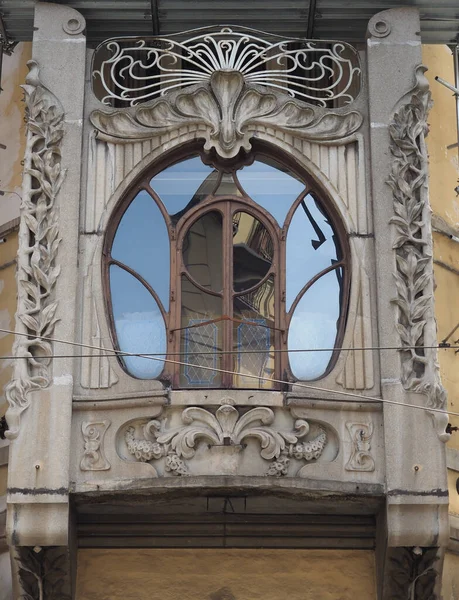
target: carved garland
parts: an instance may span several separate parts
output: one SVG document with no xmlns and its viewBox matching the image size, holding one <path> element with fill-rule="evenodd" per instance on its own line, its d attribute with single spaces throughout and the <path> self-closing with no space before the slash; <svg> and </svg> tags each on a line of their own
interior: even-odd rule
<svg viewBox="0 0 459 600">
<path fill-rule="evenodd" d="M 27 144 L 25 158 L 20 236 L 18 256 L 18 297 L 17 332 L 26 333 L 28 337 L 17 337 L 15 344 L 15 356 L 22 358 L 15 363 L 15 376 L 5 390 L 9 406 L 6 416 L 10 430 L 5 434 L 10 438 L 18 437 L 20 415 L 30 405 L 30 391 L 49 387 L 51 379 L 50 366 L 53 346 L 42 338 L 52 335 L 57 320 L 56 315 L 58 303 L 55 299 L 55 285 L 61 268 L 55 263 L 60 242 L 55 205 L 55 201 L 66 172 L 61 170 L 61 147 L 64 131 L 63 124 L 64 114 L 60 103 L 50 91 L 40 83 L 38 63 L 29 60 L 28 65 L 30 71 L 26 79 L 26 85 L 22 86 L 25 92 L 27 123 Z"/>
<path fill-rule="evenodd" d="M 192 407 L 185 409 L 181 415 L 185 426 L 177 430 L 163 431 L 161 422 L 157 420 L 149 421 L 143 428 L 144 439 L 136 439 L 135 429 L 132 425 L 126 429 L 124 437 L 129 453 L 142 462 L 147 462 L 165 457 L 165 470 L 173 475 L 188 475 L 188 468 L 182 459 L 190 459 L 194 457 L 198 441 L 205 441 L 210 446 L 234 446 L 243 448 L 244 439 L 255 438 L 260 442 L 260 455 L 264 459 L 273 461 L 265 475 L 279 476 L 286 475 L 291 458 L 308 461 L 317 460 L 321 455 L 327 443 L 327 433 L 321 428 L 318 436 L 310 441 L 299 441 L 310 432 L 310 425 L 304 420 L 295 421 L 294 432 L 281 431 L 271 427 L 274 421 L 274 412 L 266 407 L 257 407 L 240 416 L 237 409 L 229 405 L 222 405 L 214 414 L 202 408 Z"/>
<path fill-rule="evenodd" d="M 421 347 L 436 345 L 435 335 L 431 330 L 434 322 L 432 281 L 433 271 L 430 241 L 430 217 L 427 191 L 428 163 L 425 139 L 428 132 L 427 116 L 432 104 L 427 80 L 424 75 L 426 68 L 421 66 L 416 69 L 416 85 L 409 101 L 400 108 L 389 127 L 390 149 L 393 156 L 392 168 L 388 183 L 392 189 L 395 215 L 391 220 L 396 229 L 397 235 L 393 247 L 396 253 L 396 266 L 395 279 L 397 296 L 393 301 L 398 307 L 398 320 L 396 325 L 401 339 L 402 381 L 405 389 L 427 394 L 429 407 L 444 408 L 446 404 L 446 392 L 440 383 L 436 353 Z M 438 425 L 442 432 L 441 439 L 449 438 L 444 432 L 446 416 L 442 415 Z"/>
</svg>

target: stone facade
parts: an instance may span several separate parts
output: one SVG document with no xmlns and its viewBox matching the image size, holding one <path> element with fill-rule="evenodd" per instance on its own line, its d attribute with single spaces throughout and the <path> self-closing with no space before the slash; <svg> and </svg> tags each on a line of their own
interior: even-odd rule
<svg viewBox="0 0 459 600">
<path fill-rule="evenodd" d="M 37 600 L 71 597 L 77 545 L 104 546 L 111 537 L 122 548 L 141 543 L 134 516 L 138 512 L 152 530 L 145 545 L 160 546 L 155 513 L 166 515 L 177 528 L 196 532 L 194 516 L 206 514 L 209 539 L 227 539 L 211 528 L 220 526 L 210 505 L 224 498 L 224 526 L 240 527 L 232 539 L 236 547 L 265 545 L 268 529 L 298 513 L 304 515 L 304 534 L 298 543 L 292 534 L 276 542 L 283 548 L 326 548 L 345 548 L 376 550 L 377 596 L 382 599 L 437 598 L 443 553 L 449 534 L 445 450 L 447 435 L 446 396 L 438 376 L 432 278 L 432 246 L 425 137 L 430 97 L 422 63 L 418 12 L 413 9 L 394 9 L 374 16 L 369 23 L 366 53 L 362 53 L 361 91 L 350 104 L 340 107 L 316 106 L 251 81 L 242 70 L 217 67 L 207 79 L 136 107 L 106 109 L 92 94 L 90 61 L 92 50 L 86 50 L 83 17 L 66 6 L 37 3 L 32 58 L 25 86 L 28 128 L 18 260 L 17 364 L 7 391 L 10 450 L 7 534 L 16 569 L 17 589 Z M 102 269 L 104 242 L 116 207 L 142 174 L 168 154 L 199 141 L 205 153 L 227 162 L 243 151 L 250 152 L 254 140 L 274 149 L 309 174 L 343 222 L 350 248 L 351 278 L 348 315 L 340 353 L 332 369 L 317 382 L 296 381 L 287 391 L 172 389 L 160 381 L 135 379 L 126 373 L 115 355 L 106 307 Z M 316 533 L 306 515 L 343 515 L 341 526 L 325 523 Z M 243 525 L 227 515 L 229 505 L 246 516 Z M 251 543 L 252 531 L 263 515 L 270 518 Z M 68 355 L 56 361 L 52 354 Z"/>
</svg>

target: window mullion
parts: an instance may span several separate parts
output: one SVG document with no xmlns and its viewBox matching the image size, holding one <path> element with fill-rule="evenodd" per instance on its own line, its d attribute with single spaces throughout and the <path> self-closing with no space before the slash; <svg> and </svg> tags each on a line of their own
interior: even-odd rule
<svg viewBox="0 0 459 600">
<path fill-rule="evenodd" d="M 232 227 L 232 206 L 230 201 L 224 202 L 223 233 L 223 314 L 231 319 L 222 321 L 223 338 L 222 349 L 225 353 L 222 361 L 223 369 L 227 371 L 231 371 L 233 366 L 233 357 L 230 353 L 233 348 L 233 324 L 232 320 L 233 314 L 233 257 L 232 246 L 233 242 Z M 233 386 L 233 376 L 228 373 L 223 374 L 224 387 L 228 388 Z"/>
</svg>

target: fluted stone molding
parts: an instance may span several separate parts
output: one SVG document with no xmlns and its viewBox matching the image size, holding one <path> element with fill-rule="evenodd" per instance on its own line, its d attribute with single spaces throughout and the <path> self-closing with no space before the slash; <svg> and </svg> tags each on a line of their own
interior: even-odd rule
<svg viewBox="0 0 459 600">
<path fill-rule="evenodd" d="M 393 245 L 396 255 L 396 266 L 395 279 L 397 295 L 394 301 L 398 308 L 397 330 L 400 336 L 401 349 L 402 381 L 405 389 L 426 394 L 428 406 L 434 409 L 446 409 L 446 391 L 440 381 L 437 351 L 431 347 L 437 345 L 434 315 L 433 270 L 430 213 L 428 198 L 428 159 L 425 138 L 428 132 L 427 116 L 432 105 L 428 82 L 424 75 L 426 68 L 422 65 L 416 68 L 416 84 L 408 99 L 395 114 L 389 128 L 391 153 L 393 157 L 391 173 L 388 181 L 393 193 L 394 216 L 391 221 L 397 231 Z M 441 441 L 447 441 L 449 436 L 445 431 L 448 420 L 447 414 L 432 412 Z"/>
<path fill-rule="evenodd" d="M 21 413 L 30 405 L 30 391 L 50 386 L 52 370 L 52 342 L 42 338 L 51 337 L 57 320 L 56 313 L 58 306 L 55 288 L 60 269 L 57 259 L 60 240 L 58 220 L 55 205 L 56 198 L 65 176 L 65 170 L 61 169 L 61 148 L 64 132 L 63 125 L 64 113 L 58 98 L 40 82 L 39 67 L 36 61 L 32 60 L 28 62 L 29 73 L 23 86 L 26 102 L 27 128 L 27 142 L 24 163 L 24 174 L 19 241 L 17 281 L 18 288 L 17 335 L 14 353 L 20 360 L 15 361 L 14 379 L 6 387 L 6 396 L 9 406 L 6 416 L 9 428 L 5 436 L 11 439 L 18 436 Z"/>
</svg>

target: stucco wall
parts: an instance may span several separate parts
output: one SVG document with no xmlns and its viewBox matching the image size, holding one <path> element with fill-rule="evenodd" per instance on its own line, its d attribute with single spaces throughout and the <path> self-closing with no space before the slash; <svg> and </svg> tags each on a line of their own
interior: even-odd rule
<svg viewBox="0 0 459 600">
<path fill-rule="evenodd" d="M 87 549 L 79 551 L 78 560 L 77 587 L 76 600 L 175 600 L 179 598 L 191 600 L 277 600 L 284 598 L 291 600 L 352 600 L 359 598 L 367 600 L 375 599 L 375 577 L 374 554 L 369 551 L 203 549 L 91 550 Z"/>
<path fill-rule="evenodd" d="M 28 71 L 27 62 L 31 57 L 32 43 L 21 43 L 16 46 L 12 55 L 3 57 L 2 74 L 2 79 L 1 83 L 3 90 L 0 94 L 0 144 L 6 145 L 6 149 L 0 149 L 0 190 L 6 190 L 5 195 L 0 198 L 0 225 L 5 223 L 19 216 L 22 175 L 22 163 L 25 147 L 25 132 L 23 91 L 19 86 L 24 83 Z"/>
<path fill-rule="evenodd" d="M 0 329 L 15 329 L 16 300 L 15 261 L 18 246 L 17 227 L 13 230 L 6 225 L 19 217 L 22 175 L 22 161 L 25 149 L 25 132 L 23 92 L 19 85 L 24 83 L 28 69 L 26 64 L 31 56 L 31 43 L 20 43 L 16 47 L 12 55 L 3 57 L 0 103 L 0 142 L 6 149 L 0 148 L 0 188 L 4 193 L 0 199 Z M 12 375 L 12 361 L 8 359 L 0 359 L 0 417 L 6 412 L 5 387 Z M 0 357 L 12 355 L 13 336 L 0 332 Z M 7 467 L 0 462 L 0 497 L 6 490 Z"/>
<path fill-rule="evenodd" d="M 448 148 L 458 142 L 456 123 L 457 116 L 455 100 L 450 91 L 434 80 L 436 75 L 454 85 L 454 68 L 451 52 L 447 46 L 423 46 L 423 59 L 429 70 L 427 74 L 430 81 L 434 105 L 429 117 L 430 131 L 427 139 L 430 161 L 430 200 L 432 207 L 434 228 L 444 230 L 451 235 L 459 235 L 459 199 L 454 189 L 458 184 L 459 172 L 458 147 Z M 436 315 L 438 327 L 438 341 L 444 339 L 459 321 L 458 301 L 459 291 L 459 243 L 449 238 L 444 234 L 434 231 L 434 268 L 436 289 L 435 294 Z M 459 355 L 453 350 L 442 350 L 439 354 L 442 382 L 448 393 L 448 406 L 451 411 L 459 413 Z M 459 600 L 459 556 L 447 551 L 443 569 L 442 591 L 444 600 Z M 448 478 L 450 501 L 449 511 L 451 515 L 459 515 L 459 495 L 455 485 L 459 475 L 456 470 L 449 469 Z M 451 436 L 448 447 L 454 450 L 459 449 L 459 431 Z M 459 418 L 450 414 L 450 422 L 459 427 Z M 459 337 L 459 330 L 448 340 L 452 345 Z"/>
<path fill-rule="evenodd" d="M 434 80 L 436 75 L 454 84 L 454 66 L 450 49 L 445 46 L 423 46 L 423 60 L 429 69 L 427 73 L 430 82 L 434 105 L 429 117 L 430 131 L 427 139 L 430 167 L 430 200 L 434 217 L 434 228 L 439 222 L 446 230 L 448 226 L 459 231 L 459 198 L 455 192 L 459 176 L 458 147 L 447 148 L 457 142 L 457 121 L 455 101 L 452 92 Z M 434 230 L 434 253 L 436 289 L 435 298 L 439 342 L 447 335 L 459 321 L 459 314 L 457 310 L 457 301 L 459 289 L 459 244 Z M 459 412 L 459 368 L 458 357 L 453 350 L 443 350 L 439 354 L 442 382 L 448 392 L 450 410 Z M 459 448 L 459 434 L 452 436 L 449 446 Z M 451 422 L 459 426 L 459 418 L 451 416 Z M 459 338 L 459 331 L 448 341 L 453 342 Z"/>
<path fill-rule="evenodd" d="M 449 553 L 447 553 L 444 564 L 443 579 L 443 584 L 442 591 L 444 600 L 459 600 L 459 556 Z"/>
</svg>

